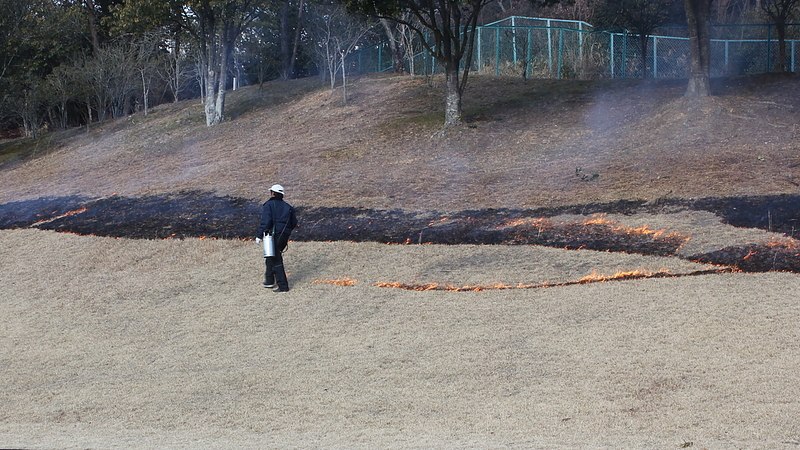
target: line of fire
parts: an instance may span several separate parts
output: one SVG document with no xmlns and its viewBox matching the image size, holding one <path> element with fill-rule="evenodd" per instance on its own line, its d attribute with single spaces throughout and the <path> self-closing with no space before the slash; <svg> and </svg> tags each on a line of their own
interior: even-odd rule
<svg viewBox="0 0 800 450">
<path fill-rule="evenodd" d="M 413 212 L 398 210 L 375 210 L 363 208 L 297 207 L 301 225 L 293 234 L 293 241 L 345 241 L 411 245 L 416 244 L 535 245 L 576 250 L 584 249 L 658 256 L 671 256 L 745 272 L 786 271 L 800 273 L 800 242 L 793 237 L 800 231 L 800 196 L 781 195 L 777 196 L 648 201 L 623 201 L 525 210 L 501 209 L 470 210 L 444 215 L 435 211 Z M 140 239 L 251 239 L 262 207 L 259 200 L 217 195 L 208 192 L 185 191 L 167 194 L 132 198 L 114 194 L 95 199 L 75 196 L 38 199 L 0 204 L 0 229 L 37 228 L 86 235 Z M 742 244 L 695 255 L 680 255 L 679 250 L 689 237 L 676 233 L 644 227 L 631 228 L 607 219 L 605 214 L 659 213 L 667 209 L 672 212 L 683 210 L 713 211 L 724 222 L 737 227 L 759 228 L 784 235 L 768 242 Z M 566 213 L 584 218 L 566 222 L 552 219 Z"/>
</svg>

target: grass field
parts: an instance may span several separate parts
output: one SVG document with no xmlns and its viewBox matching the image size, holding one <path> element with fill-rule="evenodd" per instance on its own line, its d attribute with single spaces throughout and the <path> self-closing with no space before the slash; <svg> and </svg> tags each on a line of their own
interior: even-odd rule
<svg viewBox="0 0 800 450">
<path fill-rule="evenodd" d="M 797 293 L 800 281 L 795 273 L 730 274 L 601 283 L 550 288 L 490 290 L 479 292 L 410 291 L 376 286 L 380 282 L 438 282 L 456 285 L 512 285 L 575 280 L 594 273 L 605 275 L 634 270 L 686 273 L 702 266 L 669 258 L 515 246 L 407 246 L 335 242 L 292 244 L 286 258 L 294 288 L 288 294 L 274 294 L 259 286 L 261 267 L 258 247 L 250 241 L 167 241 L 118 240 L 22 230 L 0 232 L 3 304 L 0 444 L 16 448 L 677 448 L 689 442 L 700 448 L 790 448 L 800 440 L 797 371 L 800 355 Z"/>
<path fill-rule="evenodd" d="M 252 241 L 199 239 L 138 240 L 83 236 L 32 229 L 0 230 L 0 448 L 44 449 L 166 448 L 485 449 L 627 448 L 788 449 L 800 446 L 800 305 L 797 273 L 724 273 L 688 276 L 709 266 L 685 260 L 687 254 L 781 237 L 772 232 L 734 228 L 708 212 L 664 210 L 657 214 L 608 216 L 624 224 L 678 232 L 689 237 L 679 255 L 669 257 L 524 246 L 456 245 L 395 245 L 343 242 L 292 242 L 285 256 L 292 291 L 279 295 L 262 288 L 263 258 Z M 358 80 L 348 106 L 311 84 L 271 84 L 263 93 L 251 88 L 231 94 L 231 120 L 206 130 L 197 104 L 164 105 L 151 113 L 52 136 L 34 152 L 18 143 L 2 145 L 0 202 L 49 196 L 141 195 L 190 189 L 259 199 L 274 181 L 287 186 L 287 200 L 297 205 L 391 207 L 410 211 L 566 205 L 592 201 L 797 193 L 800 170 L 797 148 L 797 80 L 793 76 L 717 81 L 715 98 L 700 106 L 683 103 L 680 82 L 539 82 L 478 76 L 466 99 L 467 127 L 435 139 L 438 91 L 419 80 L 384 78 Z M 669 273 L 671 277 L 540 287 L 630 272 Z M 485 288 L 474 292 L 420 291 L 383 287 L 383 283 Z M 576 167 L 599 177 L 576 178 Z"/>
</svg>

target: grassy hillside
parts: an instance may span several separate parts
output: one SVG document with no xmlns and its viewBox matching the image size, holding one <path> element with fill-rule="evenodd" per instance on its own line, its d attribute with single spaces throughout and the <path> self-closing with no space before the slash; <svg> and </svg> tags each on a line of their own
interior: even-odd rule
<svg viewBox="0 0 800 450">
<path fill-rule="evenodd" d="M 685 82 L 678 80 L 534 80 L 474 75 L 464 99 L 466 127 L 438 134 L 442 118 L 442 80 L 404 77 L 366 77 L 355 80 L 346 105 L 339 91 L 329 91 L 315 79 L 268 83 L 261 91 L 256 85 L 229 93 L 228 121 L 211 129 L 205 126 L 201 104 L 196 100 L 161 106 L 144 115 L 136 115 L 85 128 L 0 145 L 0 202 L 73 194 L 99 197 L 114 194 L 132 196 L 181 190 L 199 190 L 258 199 L 272 183 L 283 183 L 294 204 L 386 208 L 455 210 L 490 207 L 528 208 L 597 201 L 791 193 L 800 192 L 800 156 L 798 140 L 800 85 L 795 75 L 716 80 L 714 97 L 694 104 L 682 98 Z"/>
<path fill-rule="evenodd" d="M 798 241 L 774 232 L 731 226 L 709 210 L 672 210 L 669 202 L 648 205 L 662 214 L 614 214 L 588 219 L 582 205 L 552 221 L 568 231 L 580 226 L 599 237 L 638 233 L 680 245 L 668 255 L 648 256 L 626 251 L 571 250 L 534 245 L 395 245 L 350 242 L 336 235 L 313 242 L 292 241 L 286 255 L 291 292 L 275 294 L 263 288 L 262 249 L 251 241 L 232 239 L 115 239 L 29 229 L 0 230 L 0 309 L 4 314 L 0 332 L 0 443 L 9 448 L 195 448 L 456 449 L 515 448 L 786 448 L 800 443 L 799 302 L 800 278 L 775 263 L 797 262 Z M 92 202 L 92 209 L 70 217 L 103 211 L 102 223 L 120 221 L 121 211 L 106 201 L 191 190 L 236 195 L 234 206 L 253 205 L 252 219 L 272 182 L 285 184 L 291 203 L 305 207 L 297 236 L 327 219 L 345 227 L 378 228 L 371 217 L 321 217 L 319 206 L 348 205 L 408 210 L 372 212 L 385 228 L 404 218 L 436 218 L 414 237 L 419 244 L 444 227 L 455 235 L 479 218 L 469 208 L 558 206 L 601 200 L 678 198 L 799 192 L 798 80 L 792 76 L 729 80 L 715 84 L 716 97 L 692 104 L 682 99 L 683 83 L 674 81 L 533 81 L 475 76 L 465 99 L 466 126 L 440 134 L 441 86 L 401 77 L 356 79 L 349 104 L 310 79 L 231 92 L 228 122 L 206 129 L 200 103 L 189 101 L 85 129 L 0 144 L 0 218 L 24 216 L 18 200 L 73 195 L 79 200 L 44 199 L 28 220 L 37 222 L 37 211 L 60 217 L 87 198 L 120 195 Z M 521 244 L 548 233 L 548 220 L 528 217 L 504 225 Z M 709 265 L 722 256 L 763 263 L 768 273 L 747 273 Z M 153 226 L 169 229 L 177 215 L 162 214 Z M 138 216 L 124 222 L 139 230 L 151 225 Z M 189 225 L 203 213 L 180 215 Z"/>
</svg>

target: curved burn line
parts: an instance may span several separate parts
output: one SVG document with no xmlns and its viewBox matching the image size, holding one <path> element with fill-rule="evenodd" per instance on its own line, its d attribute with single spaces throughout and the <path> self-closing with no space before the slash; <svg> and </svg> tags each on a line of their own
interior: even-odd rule
<svg viewBox="0 0 800 450">
<path fill-rule="evenodd" d="M 556 283 L 549 283 L 506 285 L 501 284 L 484 286 L 466 286 L 460 287 L 435 283 L 425 283 L 419 284 L 388 282 L 379 282 L 374 285 L 378 287 L 386 287 L 417 291 L 427 291 L 476 292 L 492 290 L 531 289 L 557 287 L 613 281 L 620 281 L 653 278 L 674 278 L 715 274 L 731 273 L 736 271 L 732 268 L 721 268 L 689 272 L 682 274 L 673 274 L 669 272 L 641 273 L 642 272 L 633 273 L 629 272 L 617 274 L 613 276 L 588 276 L 579 280 Z"/>
</svg>

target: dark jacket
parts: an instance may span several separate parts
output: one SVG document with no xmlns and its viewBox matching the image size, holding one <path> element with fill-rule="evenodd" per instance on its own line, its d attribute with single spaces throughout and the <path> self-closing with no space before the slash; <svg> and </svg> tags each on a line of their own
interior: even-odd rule
<svg viewBox="0 0 800 450">
<path fill-rule="evenodd" d="M 293 229 L 297 226 L 297 219 L 293 207 L 281 199 L 273 197 L 268 200 L 263 206 L 261 218 L 261 222 L 256 234 L 257 237 L 263 237 L 265 232 L 271 232 L 274 224 L 275 234 L 284 234 L 289 235 Z"/>
</svg>

